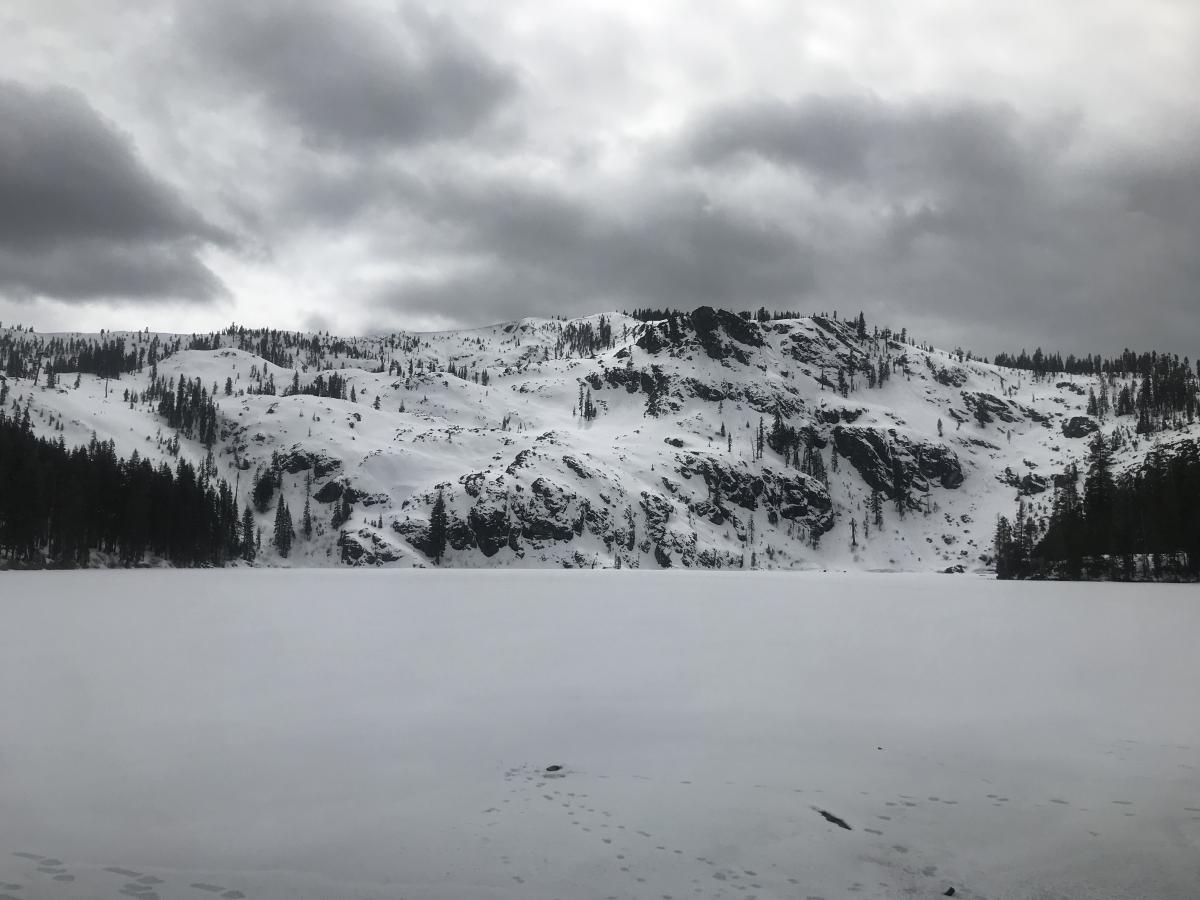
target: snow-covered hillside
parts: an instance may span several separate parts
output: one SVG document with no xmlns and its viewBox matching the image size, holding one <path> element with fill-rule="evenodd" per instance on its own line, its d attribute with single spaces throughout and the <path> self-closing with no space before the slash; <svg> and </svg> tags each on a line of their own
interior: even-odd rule
<svg viewBox="0 0 1200 900">
<path fill-rule="evenodd" d="M 269 545 L 272 511 L 256 515 L 267 537 L 258 565 L 428 564 L 430 508 L 441 492 L 449 514 L 447 566 L 827 568 L 909 570 L 984 567 L 998 515 L 1012 516 L 1022 496 L 1035 515 L 1048 509 L 1055 474 L 1086 456 L 1089 433 L 1117 428 L 1129 436 L 1116 462 L 1133 466 L 1154 443 L 1197 439 L 1195 425 L 1138 440 L 1129 418 L 1099 422 L 1084 415 L 1089 391 L 1101 392 L 1099 380 L 1078 375 L 1034 382 L 1027 373 L 857 330 L 851 323 L 821 316 L 761 322 L 705 307 L 671 321 L 645 323 L 615 313 L 572 320 L 530 319 L 473 330 L 360 338 L 230 331 L 209 340 L 143 333 L 107 333 L 134 351 L 154 341 L 173 353 L 115 381 L 61 373 L 55 388 L 29 377 L 7 378 L 10 412 L 25 410 L 38 433 L 80 444 L 95 436 L 115 443 L 118 452 L 169 461 L 178 453 L 228 480 L 244 505 L 257 472 L 275 465 L 294 517 L 310 495 L 317 528 L 283 560 Z M 170 387 L 196 379 L 219 408 L 220 427 L 212 448 L 169 429 L 149 391 L 155 375 Z"/>
</svg>

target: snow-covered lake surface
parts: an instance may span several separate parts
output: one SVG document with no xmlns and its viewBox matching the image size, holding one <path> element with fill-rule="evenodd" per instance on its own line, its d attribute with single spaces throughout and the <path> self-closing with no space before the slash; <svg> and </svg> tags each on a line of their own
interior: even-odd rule
<svg viewBox="0 0 1200 900">
<path fill-rule="evenodd" d="M 473 571 L 248 571 L 0 574 L 0 898 L 191 900 L 423 900 L 623 898 L 876 898 L 957 896 L 967 898 L 1189 898 L 1200 896 L 1200 596 L 1195 587 L 1016 584 L 953 576 Z"/>
</svg>

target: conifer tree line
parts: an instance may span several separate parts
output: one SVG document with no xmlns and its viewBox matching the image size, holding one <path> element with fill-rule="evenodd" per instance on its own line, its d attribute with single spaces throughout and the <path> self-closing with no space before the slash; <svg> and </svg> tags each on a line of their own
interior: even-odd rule
<svg viewBox="0 0 1200 900">
<path fill-rule="evenodd" d="M 0 561 L 0 566 L 61 567 L 88 566 L 94 551 L 105 555 L 107 564 L 133 566 L 152 561 L 166 561 L 180 567 L 223 566 L 234 560 L 254 561 L 262 552 L 262 536 L 249 503 L 239 514 L 236 498 L 227 481 L 212 478 L 206 469 L 180 459 L 173 469 L 164 462 L 156 466 L 136 453 L 128 460 L 118 457 L 113 443 L 92 438 L 89 444 L 71 449 L 62 441 L 35 437 L 27 415 L 10 417 L 0 408 Z M 250 500 L 260 513 L 266 513 L 275 499 L 275 512 L 269 539 L 281 557 L 288 558 L 299 535 L 287 500 L 275 490 L 282 486 L 279 471 L 268 467 L 256 474 Z M 305 541 L 313 537 L 314 521 L 307 489 L 299 530 Z M 352 512 L 345 497 L 334 509 L 333 526 L 338 528 Z"/>
<path fill-rule="evenodd" d="M 605 315 L 601 315 L 595 327 L 589 322 L 569 322 L 563 329 L 556 341 L 555 358 L 566 356 L 591 356 L 597 352 L 613 348 L 615 344 L 611 322 Z"/>
<path fill-rule="evenodd" d="M 182 378 L 165 382 L 160 377 L 151 384 L 148 399 L 159 398 L 158 411 L 169 427 L 177 430 L 186 436 L 197 440 L 211 448 L 216 441 L 219 421 L 219 414 L 214 401 L 215 385 L 212 393 L 203 386 L 199 378 L 190 381 Z"/>
<path fill-rule="evenodd" d="M 1200 580 L 1200 443 L 1186 440 L 1171 450 L 1153 449 L 1138 469 L 1114 476 L 1109 443 L 1099 435 L 1093 441 L 1081 490 L 1077 468 L 1071 467 L 1059 478 L 1052 511 L 1045 523 L 1030 514 L 1022 501 L 1014 522 L 999 518 L 995 539 L 996 569 L 998 578 L 1102 578 L 1118 580 Z"/>
<path fill-rule="evenodd" d="M 1032 372 L 1036 376 L 1046 378 L 1061 374 L 1072 374 L 1093 376 L 1108 375 L 1122 377 L 1150 374 L 1161 365 L 1174 366 L 1188 363 L 1186 356 L 1182 362 L 1177 355 L 1153 352 L 1138 353 L 1125 349 L 1116 357 L 1104 357 L 1100 354 L 1089 354 L 1079 357 L 1069 353 L 1065 358 L 1060 352 L 1046 353 L 1039 347 L 1031 354 L 1024 350 L 1016 354 L 1001 352 L 994 357 L 995 365 Z"/>
<path fill-rule="evenodd" d="M 183 459 L 172 469 L 164 463 L 156 467 L 135 453 L 128 461 L 117 457 L 113 443 L 93 439 L 85 446 L 68 449 L 60 436 L 56 442 L 36 437 L 27 425 L 0 412 L 0 560 L 13 565 L 87 566 L 92 551 L 102 552 L 123 566 L 136 565 L 151 556 L 181 566 L 221 565 L 242 551 L 242 536 L 234 496 L 227 482 L 208 479 Z"/>
<path fill-rule="evenodd" d="M 0 372 L 10 377 L 37 377 L 40 372 L 92 374 L 102 378 L 119 379 L 122 374 L 155 367 L 156 363 L 184 347 L 182 338 L 165 341 L 147 332 L 134 333 L 128 344 L 125 337 L 115 337 L 103 331 L 99 337 L 59 336 L 44 337 L 33 332 L 19 329 L 0 333 Z"/>
<path fill-rule="evenodd" d="M 791 310 L 767 310 L 764 306 L 755 311 L 743 310 L 737 313 L 744 319 L 764 322 L 786 320 L 793 320 L 807 317 L 814 314 Z M 643 322 L 656 321 L 661 321 L 673 316 L 678 317 L 684 315 L 689 311 L 672 308 L 636 308 L 631 312 L 622 312 L 627 316 Z M 834 313 L 832 317 L 836 318 L 838 314 Z"/>
</svg>

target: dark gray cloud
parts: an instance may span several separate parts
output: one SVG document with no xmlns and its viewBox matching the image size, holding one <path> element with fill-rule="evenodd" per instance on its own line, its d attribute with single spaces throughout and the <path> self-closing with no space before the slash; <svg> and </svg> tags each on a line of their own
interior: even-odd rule
<svg viewBox="0 0 1200 900">
<path fill-rule="evenodd" d="M 408 206 L 417 210 L 436 239 L 435 249 L 470 261 L 459 269 L 435 276 L 414 278 L 383 288 L 374 300 L 384 308 L 436 313 L 471 321 L 483 311 L 495 317 L 581 312 L 645 305 L 688 307 L 704 304 L 742 306 L 752 302 L 775 305 L 810 294 L 814 286 L 811 250 L 785 227 L 744 210 L 727 209 L 695 189 L 630 191 L 618 204 L 601 203 L 558 186 L 529 181 L 458 178 L 429 184 L 419 195 L 408 195 Z"/>
<path fill-rule="evenodd" d="M 205 243 L 229 244 L 229 237 L 196 214 L 140 162 L 128 141 L 78 94 L 63 88 L 37 89 L 9 81 L 0 83 L 0 217 L 0 287 L 18 297 L 46 296 L 70 300 L 102 297 L 207 300 L 224 292 L 220 281 L 197 259 L 196 249 Z"/>
<path fill-rule="evenodd" d="M 1200 246 L 1199 166 L 1182 154 L 1151 162 L 1135 149 L 1090 158 L 1080 152 L 1078 118 L 1062 116 L 1039 121 L 1023 118 L 1012 107 L 958 100 L 886 103 L 877 99 L 822 97 L 787 102 L 758 100 L 723 106 L 698 117 L 681 136 L 679 157 L 719 178 L 754 168 L 786 172 L 817 190 L 816 211 L 829 226 L 817 251 L 824 298 L 843 308 L 861 306 L 891 322 L 916 320 L 931 338 L 944 342 L 977 330 L 985 337 L 956 339 L 983 352 L 1039 342 L 1081 350 L 1167 343 L 1177 349 L 1200 342 L 1195 253 L 1184 248 Z M 1138 314 L 1138 296 L 1152 297 L 1156 318 Z M 1167 336 L 1161 322 L 1174 321 L 1182 330 Z"/>
<path fill-rule="evenodd" d="M 104 299 L 156 303 L 175 300 L 204 302 L 227 295 L 227 289 L 214 273 L 204 266 L 189 247 L 180 244 L 118 242 L 88 238 L 30 248 L 26 247 L 10 248 L 0 243 L 0 286 L 17 298 L 44 296 L 68 302 Z"/>
<path fill-rule="evenodd" d="M 952 100 L 888 103 L 874 97 L 844 96 L 815 96 L 792 101 L 760 100 L 727 104 L 698 116 L 682 139 L 683 159 L 708 167 L 741 163 L 754 158 L 795 169 L 828 186 L 879 186 L 902 191 L 941 185 L 964 192 L 973 188 L 1021 190 L 1030 185 L 1031 167 L 1042 157 L 1057 151 L 1071 135 L 1064 127 L 1033 130 L 1007 105 Z"/>
<path fill-rule="evenodd" d="M 179 22 L 181 41 L 197 55 L 201 67 L 239 91 L 262 93 L 274 109 L 296 123 L 311 140 L 357 151 L 375 145 L 404 145 L 468 135 L 488 120 L 516 88 L 516 75 L 474 46 L 450 22 L 409 4 L 386 16 L 354 5 L 313 0 L 213 0 L 209 2 L 182 4 Z"/>
</svg>

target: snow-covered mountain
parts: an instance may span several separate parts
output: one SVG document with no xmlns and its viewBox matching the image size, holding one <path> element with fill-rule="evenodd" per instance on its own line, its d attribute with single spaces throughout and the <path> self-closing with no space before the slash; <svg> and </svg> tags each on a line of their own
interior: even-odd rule
<svg viewBox="0 0 1200 900">
<path fill-rule="evenodd" d="M 40 344 L 52 365 L 55 350 L 85 338 L 122 342 L 141 367 L 112 380 L 60 372 L 49 387 L 44 371 L 6 379 L 10 410 L 25 411 L 37 433 L 74 443 L 113 440 L 118 454 L 170 461 L 178 454 L 228 480 L 245 506 L 257 472 L 275 466 L 293 516 L 310 500 L 316 529 L 283 559 L 265 543 L 258 565 L 427 565 L 431 508 L 440 493 L 449 514 L 445 566 L 811 568 L 923 570 L 986 567 L 997 516 L 1012 516 L 1023 497 L 1035 515 L 1048 510 L 1055 475 L 1086 456 L 1090 433 L 1117 428 L 1127 435 L 1116 463 L 1133 466 L 1152 446 L 1200 438 L 1196 425 L 1137 439 L 1129 417 L 1101 422 L 1085 414 L 1089 390 L 1102 391 L 1099 379 L 1073 375 L 1043 380 L 822 315 L 762 322 L 704 307 L 689 314 L 649 323 L 614 313 L 569 320 L 534 318 L 472 330 L 354 338 L 234 329 L 205 337 L 113 332 L 100 335 L 40 335 L 0 328 L 0 340 Z M 178 391 L 180 378 L 210 394 L 219 415 L 213 446 L 168 425 L 152 386 Z M 272 511 L 256 515 L 269 536 Z"/>
</svg>

